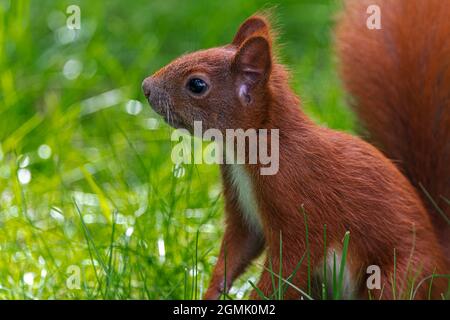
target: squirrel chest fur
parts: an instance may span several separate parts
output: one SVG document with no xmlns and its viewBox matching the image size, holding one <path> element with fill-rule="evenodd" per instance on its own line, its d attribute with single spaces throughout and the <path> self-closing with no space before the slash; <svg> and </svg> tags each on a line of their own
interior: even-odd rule
<svg viewBox="0 0 450 320">
<path fill-rule="evenodd" d="M 234 190 L 238 205 L 249 228 L 256 233 L 263 233 L 261 215 L 256 196 L 252 179 L 248 172 L 243 164 L 233 164 L 231 165 L 227 165 L 226 169 L 230 178 L 230 182 Z"/>
</svg>

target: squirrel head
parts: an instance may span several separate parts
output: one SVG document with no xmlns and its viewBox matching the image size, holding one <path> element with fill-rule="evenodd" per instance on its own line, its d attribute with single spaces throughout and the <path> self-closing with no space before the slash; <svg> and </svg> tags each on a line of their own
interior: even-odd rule
<svg viewBox="0 0 450 320">
<path fill-rule="evenodd" d="M 215 128 L 220 130 L 257 128 L 263 123 L 270 97 L 269 82 L 273 65 L 271 28 L 267 18 L 261 15 L 257 15 L 249 18 L 241 25 L 231 44 L 220 47 L 204 50 L 182 56 L 172 62 L 144 80 L 142 85 L 144 93 L 153 109 L 170 125 L 177 128 L 185 128 L 192 132 L 194 121 L 202 121 L 204 129 Z"/>
</svg>

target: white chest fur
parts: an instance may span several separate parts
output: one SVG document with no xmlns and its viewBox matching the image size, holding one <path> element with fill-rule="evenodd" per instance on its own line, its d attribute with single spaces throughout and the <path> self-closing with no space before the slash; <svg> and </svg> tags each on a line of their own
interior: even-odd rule
<svg viewBox="0 0 450 320">
<path fill-rule="evenodd" d="M 234 186 L 238 200 L 239 205 L 245 220 L 251 230 L 257 233 L 262 233 L 262 223 L 255 194 L 253 183 L 249 174 L 243 165 L 238 164 L 234 164 L 229 166 L 229 171 L 231 178 L 232 185 Z"/>
</svg>

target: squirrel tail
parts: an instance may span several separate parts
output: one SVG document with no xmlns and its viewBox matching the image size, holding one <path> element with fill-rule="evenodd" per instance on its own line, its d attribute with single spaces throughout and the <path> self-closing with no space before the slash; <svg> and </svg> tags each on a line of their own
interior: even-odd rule
<svg viewBox="0 0 450 320">
<path fill-rule="evenodd" d="M 340 63 L 341 73 L 344 84 L 351 96 L 351 104 L 362 123 L 368 132 L 369 138 L 386 156 L 394 161 L 415 187 L 429 213 L 437 235 L 448 256 L 450 256 L 450 93 L 450 1 L 434 0 L 367 0 L 347 0 L 336 29 L 336 47 Z"/>
</svg>

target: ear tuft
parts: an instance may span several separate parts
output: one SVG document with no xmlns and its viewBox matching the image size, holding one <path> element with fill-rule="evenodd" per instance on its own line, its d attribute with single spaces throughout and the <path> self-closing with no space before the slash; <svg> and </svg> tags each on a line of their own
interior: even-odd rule
<svg viewBox="0 0 450 320">
<path fill-rule="evenodd" d="M 250 105 L 261 92 L 260 90 L 264 90 L 264 85 L 269 78 L 271 71 L 272 64 L 271 47 L 266 37 L 260 36 L 255 36 L 246 40 L 237 51 L 233 64 L 232 69 L 236 79 L 238 97 L 243 105 Z"/>
<path fill-rule="evenodd" d="M 236 54 L 234 62 L 234 67 L 236 71 L 250 79 L 259 80 L 268 77 L 272 65 L 271 48 L 269 41 L 264 36 L 256 36 L 250 38 L 243 43 Z"/>
<path fill-rule="evenodd" d="M 240 46 L 246 40 L 255 34 L 259 34 L 264 36 L 268 39 L 270 39 L 270 25 L 267 19 L 263 16 L 256 15 L 249 18 L 241 25 L 232 42 L 232 45 L 236 46 Z"/>
</svg>

